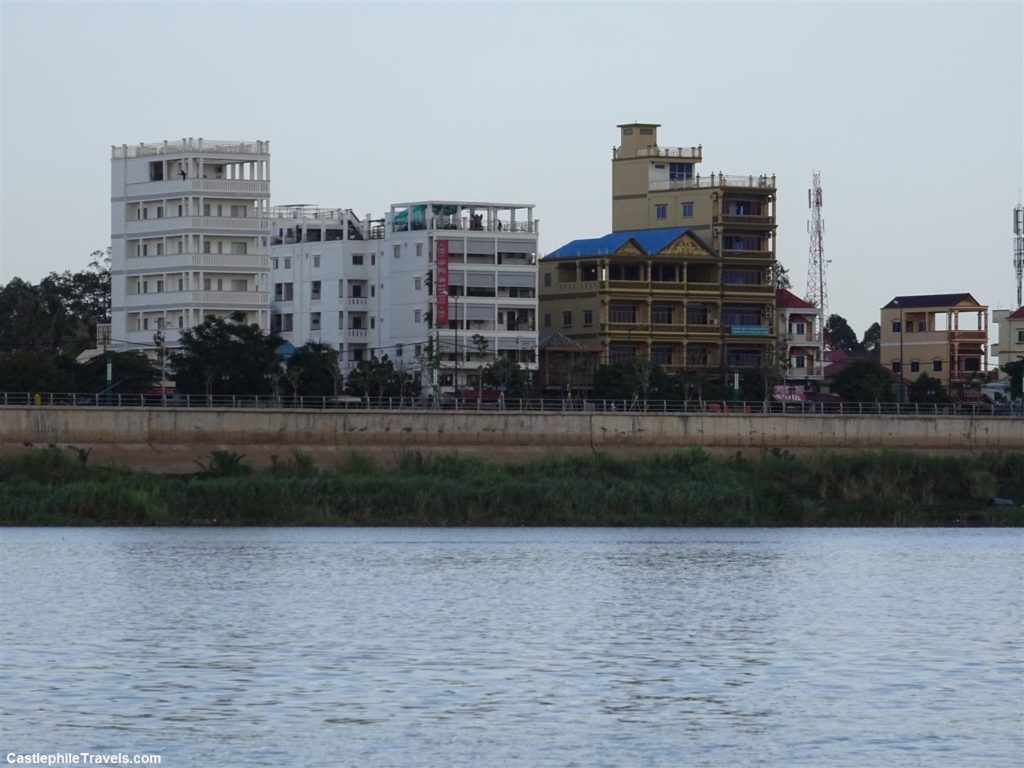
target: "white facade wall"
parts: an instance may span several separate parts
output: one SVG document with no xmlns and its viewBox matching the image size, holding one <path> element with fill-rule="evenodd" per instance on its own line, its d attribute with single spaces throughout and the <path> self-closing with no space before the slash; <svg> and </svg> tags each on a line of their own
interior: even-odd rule
<svg viewBox="0 0 1024 768">
<path fill-rule="evenodd" d="M 388 356 L 400 370 L 420 371 L 426 386 L 433 376 L 427 365 L 428 350 L 440 349 L 439 380 L 443 389 L 453 388 L 457 369 L 460 388 L 476 386 L 476 369 L 493 361 L 496 354 L 512 355 L 527 370 L 537 369 L 537 221 L 533 219 L 532 206 L 441 201 L 394 205 L 379 228 L 348 215 L 354 226 L 344 226 L 344 213 L 334 220 L 280 219 L 274 222 L 274 243 L 271 247 L 272 328 L 297 347 L 311 340 L 327 344 L 338 350 L 346 373 L 361 359 Z M 436 256 L 438 240 L 447 240 L 449 252 L 449 323 L 441 328 L 437 322 Z M 298 232 L 320 227 L 320 242 L 311 242 Z M 475 333 L 487 340 L 486 354 L 480 355 L 473 341 Z M 412 217 L 412 211 L 455 211 L 447 215 Z M 342 239 L 326 240 L 332 228 Z M 352 239 L 352 232 L 360 232 L 367 239 Z M 320 281 L 319 299 L 314 298 L 316 281 Z M 319 312 L 319 331 L 312 315 Z"/>
<path fill-rule="evenodd" d="M 299 218 L 275 219 L 271 249 L 271 330 L 297 347 L 310 342 L 323 343 L 338 351 L 343 371 L 351 370 L 359 360 L 381 355 L 387 352 L 381 319 L 383 315 L 380 290 L 383 239 L 350 239 L 349 214 L 331 219 L 312 220 Z M 356 219 L 354 225 L 360 230 L 366 229 Z M 322 239 L 309 241 L 312 232 Z M 341 235 L 342 239 L 324 239 Z"/>
<path fill-rule="evenodd" d="M 161 330 L 169 347 L 178 344 L 180 331 L 200 323 L 208 315 L 224 316 L 239 311 L 265 329 L 269 324 L 269 236 L 270 156 L 269 141 L 238 142 L 183 139 L 179 141 L 112 147 L 111 204 L 111 268 L 112 276 L 111 346 L 136 349 L 155 348 L 154 335 Z"/>
</svg>

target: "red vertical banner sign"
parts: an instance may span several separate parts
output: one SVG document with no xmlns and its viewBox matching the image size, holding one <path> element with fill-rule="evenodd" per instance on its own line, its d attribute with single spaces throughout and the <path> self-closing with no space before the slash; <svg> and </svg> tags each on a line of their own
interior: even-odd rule
<svg viewBox="0 0 1024 768">
<path fill-rule="evenodd" d="M 435 248 L 436 273 L 436 317 L 435 328 L 446 327 L 449 321 L 449 287 L 448 240 L 437 240 Z"/>
</svg>

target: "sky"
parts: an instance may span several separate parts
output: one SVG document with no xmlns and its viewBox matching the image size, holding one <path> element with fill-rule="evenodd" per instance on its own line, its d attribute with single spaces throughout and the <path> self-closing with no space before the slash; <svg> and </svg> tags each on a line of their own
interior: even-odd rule
<svg viewBox="0 0 1024 768">
<path fill-rule="evenodd" d="M 807 192 L 814 170 L 822 174 L 829 311 L 842 314 L 860 335 L 895 294 L 968 292 L 995 310 L 1015 304 L 1012 215 L 1024 188 L 1024 3 L 472 3 L 24 3 L 2 0 L 0 283 L 17 276 L 35 283 L 49 271 L 80 270 L 110 239 L 110 146 L 185 137 L 237 140 L 270 139 L 272 204 L 312 203 L 381 215 L 392 203 L 425 199 L 463 199 L 536 204 L 543 254 L 575 238 L 599 236 L 611 230 L 611 154 L 621 122 L 658 122 L 660 145 L 703 145 L 703 173 L 776 174 L 778 189 L 777 254 L 803 295 L 807 266 Z"/>
</svg>

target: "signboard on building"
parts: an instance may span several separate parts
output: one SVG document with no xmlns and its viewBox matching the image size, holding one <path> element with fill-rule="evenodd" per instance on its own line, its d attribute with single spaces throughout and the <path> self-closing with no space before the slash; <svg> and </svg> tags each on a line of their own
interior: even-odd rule
<svg viewBox="0 0 1024 768">
<path fill-rule="evenodd" d="M 438 240 L 435 244 L 436 279 L 436 312 L 435 327 L 446 327 L 449 321 L 449 299 L 448 240 Z"/>
<path fill-rule="evenodd" d="M 807 400 L 805 387 L 802 385 L 777 385 L 773 387 L 773 400 L 780 402 L 804 402 Z"/>
<path fill-rule="evenodd" d="M 731 335 L 738 336 L 770 336 L 770 326 L 746 325 L 731 325 Z"/>
</svg>

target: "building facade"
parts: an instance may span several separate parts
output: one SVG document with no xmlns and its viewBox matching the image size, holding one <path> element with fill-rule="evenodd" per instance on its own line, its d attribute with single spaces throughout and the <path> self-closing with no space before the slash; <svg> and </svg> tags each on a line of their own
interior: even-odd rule
<svg viewBox="0 0 1024 768">
<path fill-rule="evenodd" d="M 823 334 L 822 310 L 784 288 L 776 291 L 776 325 L 778 340 L 780 367 L 785 386 L 801 388 L 804 392 L 817 388 L 824 377 Z"/>
<path fill-rule="evenodd" d="M 599 351 L 602 364 L 618 362 L 637 356 L 670 368 L 738 369 L 774 366 L 776 335 L 775 298 L 775 177 L 768 175 L 701 175 L 702 147 L 659 147 L 656 123 L 620 124 L 621 144 L 612 150 L 612 234 L 597 238 L 572 241 L 546 256 L 541 264 L 541 299 L 542 331 L 555 331 Z"/>
<path fill-rule="evenodd" d="M 270 142 L 212 141 L 199 138 L 112 148 L 111 205 L 111 290 L 112 294 L 110 346 L 140 350 L 157 346 L 154 336 L 161 332 L 168 346 L 177 345 L 182 330 L 201 323 L 208 315 L 223 316 L 240 311 L 248 322 L 269 327 L 269 248 Z"/>
<path fill-rule="evenodd" d="M 273 294 L 271 327 L 296 346 L 315 340 L 339 350 L 344 371 L 350 370 L 361 360 L 386 356 L 400 369 L 420 372 L 426 385 L 436 382 L 443 391 L 477 385 L 476 371 L 499 356 L 509 356 L 529 371 L 537 368 L 537 224 L 532 205 L 436 200 L 395 204 L 381 219 L 359 219 L 349 210 L 326 210 L 303 206 L 277 207 L 271 251 Z"/>
<path fill-rule="evenodd" d="M 881 309 L 880 324 L 880 362 L 907 380 L 913 381 L 923 374 L 939 379 L 952 394 L 963 394 L 964 387 L 983 378 L 988 371 L 988 307 L 982 305 L 968 293 L 897 296 Z"/>
<path fill-rule="evenodd" d="M 993 315 L 993 321 L 997 326 L 997 343 L 992 352 L 993 356 L 997 358 L 997 363 L 1000 367 L 1024 360 L 1024 305 L 1015 311 L 1005 310 L 994 310 Z"/>
<path fill-rule="evenodd" d="M 759 367 L 770 362 L 775 340 L 774 283 L 770 268 L 765 264 L 755 271 L 741 266 L 737 275 L 697 234 L 686 228 L 665 228 L 611 233 L 600 238 L 573 241 L 547 255 L 540 263 L 542 332 L 556 332 L 600 352 L 601 363 L 619 363 L 636 358 L 647 359 L 667 368 L 710 369 Z"/>
</svg>

